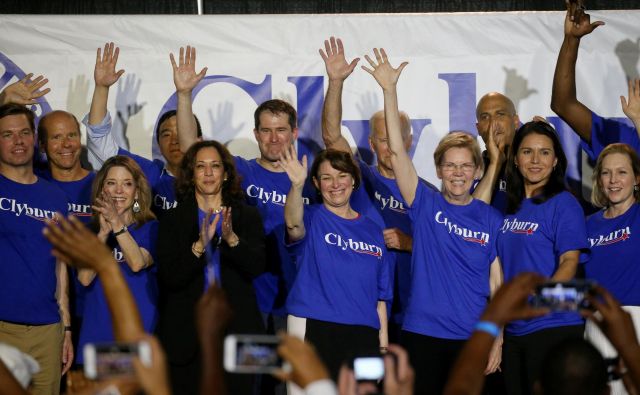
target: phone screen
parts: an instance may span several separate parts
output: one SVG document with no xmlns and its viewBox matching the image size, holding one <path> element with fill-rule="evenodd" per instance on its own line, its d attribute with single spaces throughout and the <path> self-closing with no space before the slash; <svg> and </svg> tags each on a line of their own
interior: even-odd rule
<svg viewBox="0 0 640 395">
<path fill-rule="evenodd" d="M 283 359 L 278 355 L 277 350 L 279 340 L 276 336 L 244 335 L 235 335 L 235 350 L 234 354 L 235 358 L 235 366 L 226 366 L 228 370 L 243 373 L 267 373 L 283 367 Z M 230 349 L 225 342 L 225 354 L 233 352 L 232 347 Z"/>
<path fill-rule="evenodd" d="M 587 309 L 591 308 L 590 304 L 586 298 L 593 288 L 593 282 L 585 281 L 572 281 L 568 282 L 554 282 L 546 283 L 538 287 L 536 293 L 531 303 L 537 307 L 545 307 L 555 311 L 577 311 L 581 309 Z"/>
<path fill-rule="evenodd" d="M 373 357 L 359 357 L 355 358 L 353 363 L 355 379 L 359 381 L 376 381 L 381 380 L 384 376 L 384 363 L 383 358 L 379 356 Z"/>
<path fill-rule="evenodd" d="M 84 349 L 85 363 L 85 375 L 90 378 L 102 379 L 117 376 L 130 376 L 134 375 L 133 358 L 139 356 L 143 363 L 147 364 L 150 358 L 148 344 L 144 343 L 116 343 L 94 344 L 87 344 Z"/>
</svg>

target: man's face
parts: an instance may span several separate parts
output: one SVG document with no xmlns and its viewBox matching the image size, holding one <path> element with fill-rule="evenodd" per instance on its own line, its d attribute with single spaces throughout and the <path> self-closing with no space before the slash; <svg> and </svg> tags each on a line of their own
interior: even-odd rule
<svg viewBox="0 0 640 395">
<path fill-rule="evenodd" d="M 391 152 L 389 148 L 385 122 L 385 118 L 376 118 L 373 123 L 374 130 L 371 131 L 369 141 L 371 149 L 375 152 L 377 159 L 378 166 L 388 170 L 392 171 L 391 156 Z M 403 134 L 403 143 L 407 152 L 411 145 L 411 135 L 407 136 Z"/>
<path fill-rule="evenodd" d="M 158 133 L 159 137 L 158 142 L 161 154 L 170 166 L 179 166 L 184 154 L 180 149 L 177 130 L 177 120 L 176 115 L 163 121 L 160 125 Z"/>
<path fill-rule="evenodd" d="M 492 94 L 483 97 L 478 105 L 477 112 L 477 129 L 485 144 L 488 143 L 489 133 L 492 122 L 495 122 L 496 133 L 495 134 L 495 141 L 498 147 L 505 147 L 511 145 L 519 120 L 511 103 L 505 96 L 498 94 Z"/>
<path fill-rule="evenodd" d="M 273 113 L 269 111 L 263 111 L 259 116 L 259 129 L 254 129 L 254 133 L 261 155 L 262 159 L 272 162 L 279 160 L 280 154 L 294 142 L 298 135 L 298 128 L 292 129 L 289 123 L 288 115 L 285 113 Z"/>
<path fill-rule="evenodd" d="M 24 114 L 4 116 L 0 121 L 0 167 L 8 166 L 9 167 L 16 167 L 31 166 L 34 150 L 34 132 L 31 127 L 27 118 Z"/>
<path fill-rule="evenodd" d="M 71 170 L 80 167 L 81 145 L 81 137 L 78 125 L 70 115 L 63 113 L 57 113 L 48 116 L 44 119 L 47 135 L 43 147 L 51 167 L 63 170 Z"/>
</svg>

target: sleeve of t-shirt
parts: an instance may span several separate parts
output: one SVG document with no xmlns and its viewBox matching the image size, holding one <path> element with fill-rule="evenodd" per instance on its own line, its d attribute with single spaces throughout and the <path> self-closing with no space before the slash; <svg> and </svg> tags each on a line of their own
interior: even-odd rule
<svg viewBox="0 0 640 395">
<path fill-rule="evenodd" d="M 415 195 L 414 200 L 408 211 L 410 220 L 414 223 L 424 217 L 424 211 L 433 200 L 436 193 L 438 193 L 422 182 L 418 182 L 416 187 L 416 191 Z"/>
<path fill-rule="evenodd" d="M 552 221 L 555 239 L 554 242 L 554 252 L 557 257 L 568 251 L 577 250 L 584 251 L 588 251 L 588 243 L 584 213 L 582 208 L 574 197 L 567 192 L 563 192 L 558 198 L 554 209 Z"/>
<path fill-rule="evenodd" d="M 88 159 L 94 169 L 100 169 L 105 161 L 111 157 L 117 155 L 119 148 L 111 133 L 112 124 L 112 120 L 108 111 L 103 119 L 98 125 L 89 125 L 89 113 L 83 118 L 82 122 L 85 126 L 87 131 L 87 141 Z"/>
<path fill-rule="evenodd" d="M 393 274 L 392 270 L 394 263 L 395 257 L 394 253 L 385 248 L 383 250 L 383 259 L 380 268 L 378 272 L 378 300 L 387 301 L 393 299 Z"/>
<path fill-rule="evenodd" d="M 608 145 L 614 143 L 624 143 L 630 145 L 636 152 L 640 151 L 640 138 L 636 129 L 623 122 L 613 119 L 603 118 L 592 112 L 592 118 L 591 141 L 588 145 L 583 139 L 581 142 L 582 148 L 587 154 L 590 160 L 595 161 L 604 148 Z"/>
<path fill-rule="evenodd" d="M 236 172 L 241 175 L 247 174 L 248 170 L 248 161 L 245 159 L 239 156 L 234 156 L 234 161 L 236 168 Z"/>
</svg>

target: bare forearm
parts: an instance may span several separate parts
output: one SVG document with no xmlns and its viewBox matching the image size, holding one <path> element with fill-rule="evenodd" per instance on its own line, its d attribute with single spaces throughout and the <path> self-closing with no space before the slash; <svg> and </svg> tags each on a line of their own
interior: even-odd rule
<svg viewBox="0 0 640 395">
<path fill-rule="evenodd" d="M 191 91 L 185 92 L 177 92 L 177 124 L 179 140 L 179 144 L 182 152 L 186 152 L 189 147 L 197 141 L 197 127 L 193 113 L 192 106 Z"/>
<path fill-rule="evenodd" d="M 89 115 L 89 125 L 95 125 L 100 124 L 106 115 L 107 111 L 107 107 L 109 88 L 101 85 L 96 85 L 94 89 L 90 110 Z"/>
<path fill-rule="evenodd" d="M 482 390 L 485 376 L 484 372 L 487 365 L 489 352 L 490 352 L 495 340 L 491 335 L 483 332 L 476 331 L 465 344 L 452 370 L 447 384 L 443 393 L 445 395 L 465 395 L 480 394 Z"/>
<path fill-rule="evenodd" d="M 60 311 L 61 319 L 64 326 L 71 326 L 71 321 L 69 307 L 69 282 L 67 268 L 66 264 L 59 261 L 56 264 L 57 285 L 57 289 L 56 296 Z"/>
<path fill-rule="evenodd" d="M 575 72 L 580 39 L 569 36 L 565 36 L 559 53 L 553 80 L 553 84 L 551 105 L 551 109 L 555 112 L 573 128 L 580 136 L 585 141 L 590 142 L 591 136 L 591 114 L 588 108 L 578 101 L 576 93 L 576 77 Z"/>
<path fill-rule="evenodd" d="M 201 389 L 200 393 L 203 395 L 226 395 L 226 386 L 224 380 L 222 361 L 223 356 L 222 355 L 222 339 L 223 335 L 221 332 L 219 335 L 201 342 L 202 344 L 202 371 L 208 373 L 201 375 Z"/>
<path fill-rule="evenodd" d="M 418 181 L 417 173 L 409 156 L 405 150 L 401 133 L 401 127 L 400 116 L 398 106 L 397 92 L 394 85 L 393 89 L 383 90 L 384 96 L 384 106 L 386 127 L 389 146 L 392 152 L 391 159 L 397 183 L 401 193 L 407 204 L 412 205 Z"/>
<path fill-rule="evenodd" d="M 304 221 L 304 206 L 302 194 L 303 186 L 296 186 L 292 185 L 287 197 L 284 210 L 285 222 L 287 229 L 287 231 L 290 241 L 296 241 L 304 237 L 305 232 Z"/>
<path fill-rule="evenodd" d="M 558 268 L 552 277 L 552 281 L 568 281 L 572 280 L 575 276 L 578 264 L 579 255 L 579 251 L 568 251 L 563 254 L 560 258 L 559 264 Z"/>
<path fill-rule="evenodd" d="M 350 148 L 346 140 L 341 133 L 342 109 L 342 100 L 343 80 L 329 80 L 328 89 L 324 101 L 322 117 L 322 136 L 326 149 L 333 149 L 350 152 Z"/>
<path fill-rule="evenodd" d="M 140 247 L 136 241 L 129 232 L 125 232 L 115 237 L 122 251 L 125 261 L 132 271 L 137 272 L 151 265 L 152 263 L 152 259 L 149 253 L 144 248 Z"/>
<path fill-rule="evenodd" d="M 476 187 L 473 193 L 473 197 L 486 203 L 491 204 L 494 189 L 499 177 L 500 169 L 503 163 L 494 162 L 490 162 L 482 178 Z"/>
<path fill-rule="evenodd" d="M 378 301 L 377 307 L 377 311 L 380 323 L 379 339 L 380 347 L 388 347 L 388 320 L 386 302 L 384 301 Z"/>
</svg>

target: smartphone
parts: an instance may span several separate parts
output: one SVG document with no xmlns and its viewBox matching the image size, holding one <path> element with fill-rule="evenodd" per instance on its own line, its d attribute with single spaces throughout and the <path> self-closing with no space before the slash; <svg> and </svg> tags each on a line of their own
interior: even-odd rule
<svg viewBox="0 0 640 395">
<path fill-rule="evenodd" d="M 145 366 L 151 366 L 151 349 L 149 343 L 145 341 L 135 343 L 89 343 L 85 345 L 83 350 L 84 360 L 84 373 L 87 378 L 99 380 L 116 376 L 132 376 L 135 374 L 132 359 L 137 356 Z"/>
<path fill-rule="evenodd" d="M 574 280 L 566 282 L 547 282 L 537 287 L 535 296 L 529 302 L 535 307 L 545 307 L 555 311 L 576 311 L 584 309 L 592 309 L 591 305 L 586 297 L 593 292 L 595 282 L 588 280 Z"/>
<path fill-rule="evenodd" d="M 353 368 L 355 379 L 358 381 L 379 381 L 383 379 L 385 371 L 384 368 L 384 361 L 382 356 L 367 356 L 363 357 L 356 357 L 353 361 Z"/>
<path fill-rule="evenodd" d="M 237 373 L 271 373 L 279 369 L 289 370 L 290 366 L 278 355 L 277 350 L 280 340 L 277 336 L 265 335 L 232 334 L 227 336 L 224 341 L 224 366 L 226 371 Z"/>
</svg>

